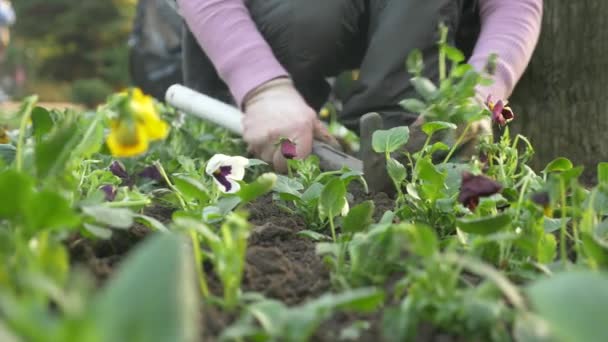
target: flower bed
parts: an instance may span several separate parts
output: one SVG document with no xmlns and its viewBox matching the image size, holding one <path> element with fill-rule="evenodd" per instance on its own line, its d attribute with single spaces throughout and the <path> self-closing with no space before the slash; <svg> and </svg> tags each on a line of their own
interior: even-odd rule
<svg viewBox="0 0 608 342">
<path fill-rule="evenodd" d="M 608 339 L 602 325 L 608 309 L 608 163 L 598 164 L 598 185 L 588 189 L 577 182 L 582 169 L 559 157 L 538 174 L 525 164 L 534 151 L 523 136 L 511 136 L 506 123 L 515 117 L 504 101 L 490 99 L 484 104 L 471 99 L 475 87 L 486 79 L 466 66 L 458 66 L 463 56 L 445 45 L 442 52 L 455 66 L 437 85 L 422 77 L 419 56 L 414 54 L 407 63 L 422 98 L 403 101 L 406 108 L 422 114 L 426 121 L 418 127 L 423 141 L 414 151 L 405 147 L 416 132 L 404 126 L 374 133 L 372 148 L 386 159 L 387 173 L 395 194 L 369 193 L 362 173 L 350 170 L 322 171 L 315 156 L 302 160 L 291 159 L 297 146 L 284 138 L 277 142 L 287 160 L 289 175 L 275 175 L 263 161 L 245 158 L 243 142 L 222 130 L 166 108 L 135 89 L 114 95 L 94 112 L 48 110 L 36 105 L 35 96 L 25 99 L 17 115 L 5 119 L 16 124 L 15 129 L 2 129 L 0 151 L 0 297 L 0 335 L 5 340 L 52 341 L 372 341 L 531 340 L 603 341 Z M 468 162 L 458 162 L 466 137 L 479 120 L 493 119 L 500 134 L 481 136 Z"/>
</svg>

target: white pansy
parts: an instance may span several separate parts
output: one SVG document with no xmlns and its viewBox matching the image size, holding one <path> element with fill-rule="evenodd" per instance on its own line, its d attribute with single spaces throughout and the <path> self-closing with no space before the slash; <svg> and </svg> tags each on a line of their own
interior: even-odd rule
<svg viewBox="0 0 608 342">
<path fill-rule="evenodd" d="M 211 175 L 222 192 L 227 193 L 237 193 L 240 189 L 240 185 L 238 182 L 244 178 L 245 170 L 249 163 L 249 159 L 239 156 L 230 156 L 222 154 L 215 154 L 208 162 L 206 168 L 206 172 L 210 177 Z"/>
</svg>

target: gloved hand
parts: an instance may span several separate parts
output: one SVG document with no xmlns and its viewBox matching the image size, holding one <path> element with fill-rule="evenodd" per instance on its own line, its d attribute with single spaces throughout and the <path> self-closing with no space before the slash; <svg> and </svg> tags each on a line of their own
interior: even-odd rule
<svg viewBox="0 0 608 342">
<path fill-rule="evenodd" d="M 311 153 L 313 138 L 325 141 L 333 144 L 337 144 L 318 119 L 314 110 L 309 107 L 295 88 L 291 80 L 287 78 L 279 78 L 265 83 L 251 92 L 244 101 L 243 138 L 249 147 L 249 151 L 259 158 L 272 164 L 276 171 L 283 173 L 286 169 L 286 160 L 281 153 L 280 145 L 278 143 L 281 138 L 287 138 L 296 144 L 296 158 L 305 158 Z"/>
</svg>

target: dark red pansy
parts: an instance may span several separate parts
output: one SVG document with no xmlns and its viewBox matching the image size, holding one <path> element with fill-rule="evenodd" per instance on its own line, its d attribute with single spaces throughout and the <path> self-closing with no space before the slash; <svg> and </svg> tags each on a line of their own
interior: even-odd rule
<svg viewBox="0 0 608 342">
<path fill-rule="evenodd" d="M 482 175 L 474 175 L 465 171 L 462 176 L 462 181 L 458 201 L 468 208 L 472 211 L 478 206 L 480 197 L 487 197 L 499 193 L 502 189 L 502 185 L 490 178 Z"/>
</svg>

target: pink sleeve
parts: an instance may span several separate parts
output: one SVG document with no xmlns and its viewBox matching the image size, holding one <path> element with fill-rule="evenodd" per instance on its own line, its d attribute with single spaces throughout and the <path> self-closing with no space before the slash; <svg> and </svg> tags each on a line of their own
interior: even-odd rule
<svg viewBox="0 0 608 342">
<path fill-rule="evenodd" d="M 543 5 L 543 0 L 480 0 L 481 32 L 469 63 L 479 71 L 483 70 L 489 56 L 494 52 L 499 56 L 493 85 L 478 89 L 484 98 L 489 94 L 498 99 L 505 99 L 510 96 L 516 84 L 521 77 L 530 60 L 539 37 L 542 17 Z"/>
<path fill-rule="evenodd" d="M 213 63 L 219 75 L 228 86 L 238 105 L 242 106 L 243 100 L 249 92 L 265 82 L 275 78 L 289 75 L 276 59 L 270 47 L 257 29 L 255 24 L 251 18 L 243 0 L 177 0 L 181 14 L 201 47 Z"/>
</svg>

